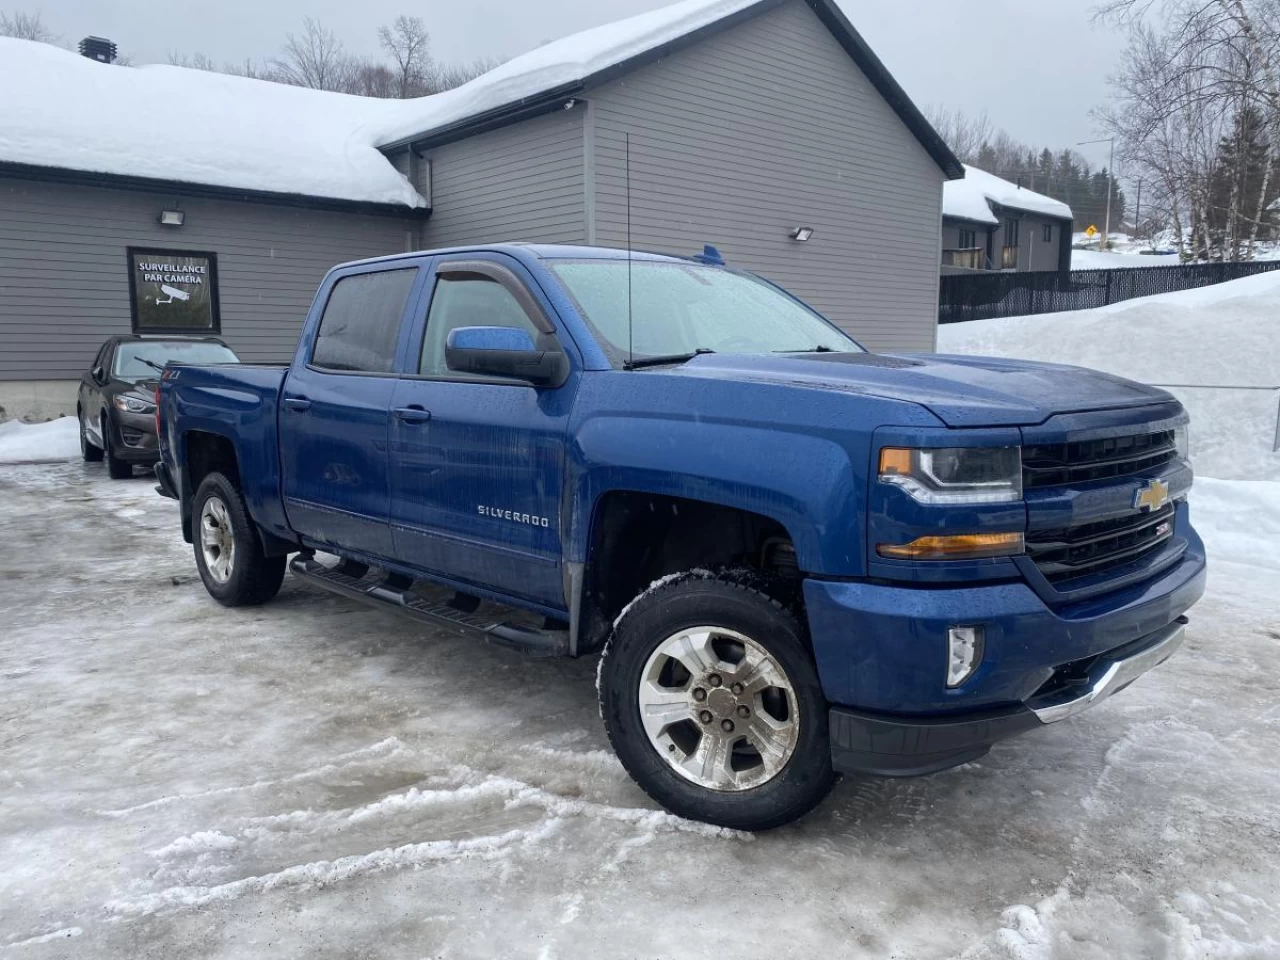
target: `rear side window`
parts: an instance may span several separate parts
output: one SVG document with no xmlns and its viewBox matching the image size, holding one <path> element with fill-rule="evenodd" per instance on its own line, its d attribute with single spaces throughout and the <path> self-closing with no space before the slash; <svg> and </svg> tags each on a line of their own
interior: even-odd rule
<svg viewBox="0 0 1280 960">
<path fill-rule="evenodd" d="M 339 280 L 331 292 L 320 322 L 311 360 L 313 366 L 336 371 L 390 373 L 393 369 L 399 332 L 408 297 L 416 277 L 417 268 L 409 268 L 348 276 Z"/>
</svg>

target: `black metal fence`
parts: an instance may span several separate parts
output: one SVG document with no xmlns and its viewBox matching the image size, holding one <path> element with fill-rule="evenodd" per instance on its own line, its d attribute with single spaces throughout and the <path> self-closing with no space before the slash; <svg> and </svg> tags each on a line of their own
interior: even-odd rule
<svg viewBox="0 0 1280 960">
<path fill-rule="evenodd" d="M 1043 271 L 1016 273 L 981 273 L 945 275 L 941 278 L 939 323 L 947 323 L 1094 308 L 1135 298 L 1202 287 L 1280 269 L 1280 261 L 1256 261 L 1144 267 L 1101 270 Z"/>
</svg>

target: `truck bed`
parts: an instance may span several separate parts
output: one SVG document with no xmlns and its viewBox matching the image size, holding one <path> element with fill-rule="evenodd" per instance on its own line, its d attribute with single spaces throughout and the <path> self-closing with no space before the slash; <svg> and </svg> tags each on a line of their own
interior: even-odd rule
<svg viewBox="0 0 1280 960">
<path fill-rule="evenodd" d="M 176 465 L 188 463 L 186 444 L 193 433 L 201 432 L 224 438 L 239 465 L 246 502 L 255 521 L 267 531 L 282 536 L 290 536 L 281 501 L 278 420 L 280 393 L 289 364 L 221 364 L 173 366 L 160 383 L 161 453 L 165 464 L 174 474 L 175 484 L 184 482 Z"/>
</svg>

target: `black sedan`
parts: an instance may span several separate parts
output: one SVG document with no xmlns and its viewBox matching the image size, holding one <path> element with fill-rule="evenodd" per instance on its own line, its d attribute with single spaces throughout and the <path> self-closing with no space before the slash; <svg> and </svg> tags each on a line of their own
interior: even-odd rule
<svg viewBox="0 0 1280 960">
<path fill-rule="evenodd" d="M 155 415 L 154 390 L 166 363 L 236 363 L 239 359 L 222 341 L 215 338 L 140 336 L 110 337 L 99 350 L 88 372 L 82 376 L 78 394 L 77 411 L 83 460 L 93 462 L 106 460 L 110 478 L 123 479 L 131 476 L 135 465 L 151 465 L 159 460 Z"/>
</svg>

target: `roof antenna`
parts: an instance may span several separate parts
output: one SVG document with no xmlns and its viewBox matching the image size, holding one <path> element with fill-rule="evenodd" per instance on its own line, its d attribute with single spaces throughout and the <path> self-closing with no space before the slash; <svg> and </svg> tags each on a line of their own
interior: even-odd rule
<svg viewBox="0 0 1280 960">
<path fill-rule="evenodd" d="M 632 300 L 632 261 L 631 198 L 630 157 L 630 135 L 628 132 L 625 136 L 625 173 L 626 195 L 626 232 L 627 254 L 627 301 L 628 323 L 628 364 L 634 362 Z"/>
</svg>

